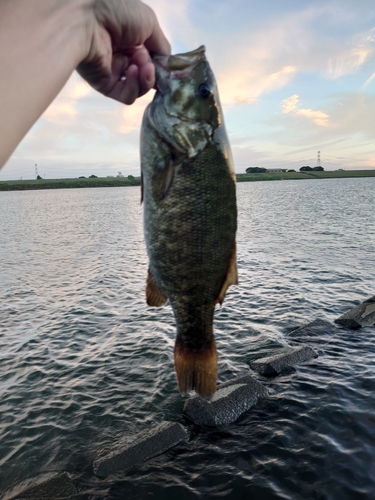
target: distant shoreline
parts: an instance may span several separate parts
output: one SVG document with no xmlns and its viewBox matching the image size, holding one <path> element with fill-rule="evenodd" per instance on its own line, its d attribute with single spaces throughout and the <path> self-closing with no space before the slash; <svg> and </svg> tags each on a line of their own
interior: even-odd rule
<svg viewBox="0 0 375 500">
<path fill-rule="evenodd" d="M 133 186 L 140 186 L 140 177 L 135 177 L 130 179 L 126 177 L 99 177 L 97 178 L 48 179 L 0 181 L 0 191 L 30 190 L 51 189 L 64 189 L 94 187 L 110 187 Z M 236 174 L 237 182 L 246 182 L 280 180 L 321 179 L 344 178 L 369 177 L 375 177 L 375 169 L 373 170 L 332 171 L 294 172 L 260 173 L 250 174 Z"/>
</svg>

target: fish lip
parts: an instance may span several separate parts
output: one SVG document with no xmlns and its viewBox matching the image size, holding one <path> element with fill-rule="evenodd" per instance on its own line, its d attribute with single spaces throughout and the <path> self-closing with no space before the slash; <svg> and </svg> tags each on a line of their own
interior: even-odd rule
<svg viewBox="0 0 375 500">
<path fill-rule="evenodd" d="M 155 66 L 159 66 L 163 69 L 168 72 L 175 71 L 182 71 L 194 67 L 198 64 L 206 60 L 205 53 L 206 49 L 204 45 L 201 45 L 200 47 L 190 52 L 167 56 L 153 55 L 152 60 Z"/>
</svg>

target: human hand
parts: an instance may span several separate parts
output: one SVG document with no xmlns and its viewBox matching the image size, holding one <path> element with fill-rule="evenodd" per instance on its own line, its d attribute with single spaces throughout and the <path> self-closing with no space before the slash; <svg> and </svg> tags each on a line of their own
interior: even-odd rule
<svg viewBox="0 0 375 500">
<path fill-rule="evenodd" d="M 160 27 L 154 12 L 139 0 L 96 0 L 93 7 L 93 16 L 87 26 L 89 51 L 87 55 L 77 68 L 82 77 L 94 88 L 105 95 L 126 104 L 132 104 L 136 99 L 150 90 L 155 84 L 155 69 L 149 53 L 169 55 L 171 50 L 170 45 Z"/>
</svg>

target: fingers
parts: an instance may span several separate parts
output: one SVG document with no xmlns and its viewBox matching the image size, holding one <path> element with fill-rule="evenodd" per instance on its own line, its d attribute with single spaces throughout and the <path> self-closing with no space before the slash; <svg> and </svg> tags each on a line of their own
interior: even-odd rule
<svg viewBox="0 0 375 500">
<path fill-rule="evenodd" d="M 111 89 L 106 95 L 118 101 L 128 105 L 133 104 L 137 98 L 147 93 L 155 84 L 155 69 L 153 64 L 150 62 L 139 68 L 136 64 L 131 64 L 128 68 L 124 77 L 117 80 L 114 84 Z"/>
<path fill-rule="evenodd" d="M 79 66 L 78 71 L 94 88 L 103 94 L 126 104 L 130 104 L 155 86 L 155 69 L 151 59 L 150 53 L 155 53 L 161 55 L 168 55 L 172 52 L 170 45 L 161 29 L 155 14 L 151 8 L 138 0 L 97 0 L 89 54 Z"/>
<path fill-rule="evenodd" d="M 136 99 L 149 91 L 155 84 L 155 69 L 148 52 L 143 46 L 135 49 L 132 56 L 124 56 L 120 54 L 115 54 L 112 66 L 112 74 L 109 85 L 104 93 L 108 96 L 125 104 L 132 104 Z"/>
<path fill-rule="evenodd" d="M 155 69 L 154 64 L 150 61 L 139 69 L 139 73 L 140 91 L 139 96 L 142 96 L 155 86 Z"/>
<path fill-rule="evenodd" d="M 126 75 L 126 79 L 117 81 L 117 82 L 111 91 L 108 96 L 122 103 L 130 105 L 138 98 L 139 94 L 139 71 L 137 66 L 131 65 L 127 70 Z"/>
<path fill-rule="evenodd" d="M 140 95 L 145 94 L 149 90 L 154 87 L 155 83 L 155 69 L 149 53 L 145 47 L 140 47 L 136 49 L 131 58 L 131 64 L 134 64 L 138 67 L 139 71 L 138 75 L 139 79 L 139 87 Z"/>
</svg>

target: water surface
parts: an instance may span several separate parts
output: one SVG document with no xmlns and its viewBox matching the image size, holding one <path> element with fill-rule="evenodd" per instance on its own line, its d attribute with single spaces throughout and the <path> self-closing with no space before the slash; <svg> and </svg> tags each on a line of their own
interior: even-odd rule
<svg viewBox="0 0 375 500">
<path fill-rule="evenodd" d="M 48 472 L 68 470 L 84 498 L 180 499 L 208 498 L 259 499 L 371 499 L 375 497 L 375 342 L 374 328 L 351 333 L 340 329 L 334 337 L 310 339 L 321 357 L 268 382 L 272 396 L 231 425 L 209 431 L 190 426 L 192 440 L 126 473 L 119 473 L 101 482 L 92 475 L 92 460 L 112 449 L 114 441 L 131 439 L 133 435 L 166 419 L 180 421 L 184 400 L 178 393 L 173 369 L 174 321 L 169 305 L 160 309 L 147 308 L 144 298 L 147 259 L 144 245 L 139 188 L 99 188 L 0 193 L 0 300 L 0 492 L 8 491 L 24 479 Z M 374 293 L 375 269 L 373 259 L 375 248 L 375 178 L 238 183 L 239 224 L 238 241 L 239 287 L 231 287 L 223 306 L 215 314 L 215 330 L 219 354 L 219 377 L 222 382 L 247 370 L 249 361 L 288 343 L 290 331 L 319 317 L 330 321 Z"/>
</svg>

